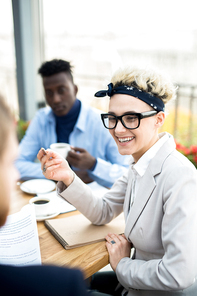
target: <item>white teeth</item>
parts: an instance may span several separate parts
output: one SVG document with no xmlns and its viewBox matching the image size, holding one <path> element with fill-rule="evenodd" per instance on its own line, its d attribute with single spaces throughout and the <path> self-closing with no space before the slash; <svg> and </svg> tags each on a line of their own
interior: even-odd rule
<svg viewBox="0 0 197 296">
<path fill-rule="evenodd" d="M 121 143 L 130 141 L 135 137 L 131 137 L 129 138 L 125 138 L 124 139 L 122 138 L 117 139 L 120 141 L 118 142 L 122 142 Z"/>
</svg>

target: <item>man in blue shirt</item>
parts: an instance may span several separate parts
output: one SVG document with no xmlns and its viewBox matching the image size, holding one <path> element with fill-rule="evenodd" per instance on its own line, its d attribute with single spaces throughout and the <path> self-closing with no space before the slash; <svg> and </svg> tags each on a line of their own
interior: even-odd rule
<svg viewBox="0 0 197 296">
<path fill-rule="evenodd" d="M 128 157 L 120 155 L 115 142 L 108 131 L 103 127 L 100 116 L 99 110 L 86 105 L 76 98 L 78 89 L 73 80 L 72 67 L 68 61 L 54 59 L 54 60 L 43 63 L 38 71 L 42 78 L 46 101 L 48 107 L 40 109 L 31 123 L 25 135 L 20 144 L 20 154 L 16 164 L 22 180 L 37 178 L 45 178 L 41 170 L 40 164 L 35 162 L 37 154 L 41 147 L 49 148 L 52 143 L 61 142 L 69 143 L 73 149 L 68 153 L 67 160 L 79 177 L 86 183 L 96 181 L 100 184 L 107 187 L 111 187 L 117 178 L 121 176 L 128 167 L 129 163 Z"/>
</svg>

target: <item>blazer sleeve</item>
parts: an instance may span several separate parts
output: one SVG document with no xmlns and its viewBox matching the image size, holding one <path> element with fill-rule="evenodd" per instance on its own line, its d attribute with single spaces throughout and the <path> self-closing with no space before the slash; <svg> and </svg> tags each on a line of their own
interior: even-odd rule
<svg viewBox="0 0 197 296">
<path fill-rule="evenodd" d="M 85 216 L 93 223 L 97 225 L 107 224 L 113 219 L 119 215 L 123 210 L 123 206 L 127 184 L 128 170 L 122 177 L 118 179 L 109 191 L 103 196 L 98 196 L 94 195 L 90 188 L 84 183 L 75 175 L 74 180 L 70 186 L 66 188 L 66 187 L 62 182 L 58 182 L 57 187 L 57 192 L 65 199 L 73 205 Z"/>
</svg>

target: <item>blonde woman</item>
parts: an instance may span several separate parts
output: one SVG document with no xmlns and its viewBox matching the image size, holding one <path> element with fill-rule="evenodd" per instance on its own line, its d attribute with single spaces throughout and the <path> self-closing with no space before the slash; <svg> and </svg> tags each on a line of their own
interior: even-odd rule
<svg viewBox="0 0 197 296">
<path fill-rule="evenodd" d="M 85 284 L 83 280 L 83 277 L 80 271 L 51 266 L 31 266 L 19 267 L 8 265 L 2 265 L 0 262 L 0 285 L 1 283 L 0 293 L 2 296 L 7 295 L 33 296 L 38 295 L 46 296 L 63 295 L 76 296 L 87 295 Z M 0 173 L 0 227 L 3 226 L 6 220 L 9 209 L 9 205 L 11 193 L 14 188 L 19 175 L 14 165 L 15 160 L 17 156 L 18 147 L 12 114 L 0 95 Z"/>
<path fill-rule="evenodd" d="M 61 196 L 70 202 L 93 223 L 98 225 L 108 223 L 123 211 L 125 218 L 125 230 L 124 235 L 110 234 L 106 235 L 106 246 L 108 250 L 110 263 L 114 273 L 114 282 L 110 276 L 111 284 L 103 286 L 104 280 L 109 282 L 107 277 L 100 280 L 97 274 L 93 278 L 92 287 L 103 293 L 114 295 L 145 296 L 156 296 L 165 295 L 174 296 L 183 295 L 192 296 L 197 295 L 197 193 L 197 176 L 196 169 L 189 160 L 177 151 L 173 137 L 168 133 L 158 133 L 165 120 L 165 104 L 175 97 L 176 90 L 172 83 L 156 72 L 142 69 L 126 68 L 117 72 L 112 78 L 107 90 L 96 92 L 96 97 L 102 97 L 107 95 L 110 97 L 108 113 L 102 115 L 103 124 L 109 131 L 117 144 L 120 155 L 132 155 L 131 164 L 128 170 L 102 198 L 94 196 L 90 189 L 77 177 L 69 167 L 67 162 L 48 149 L 46 157 L 40 151 L 38 155 L 45 176 L 50 179 L 58 180 L 58 191 Z M 134 256 L 130 257 L 131 247 L 135 249 Z M 116 277 L 120 288 L 114 291 L 116 284 Z M 111 285 L 111 290 L 107 288 Z M 95 295 L 100 295 L 98 291 Z"/>
</svg>

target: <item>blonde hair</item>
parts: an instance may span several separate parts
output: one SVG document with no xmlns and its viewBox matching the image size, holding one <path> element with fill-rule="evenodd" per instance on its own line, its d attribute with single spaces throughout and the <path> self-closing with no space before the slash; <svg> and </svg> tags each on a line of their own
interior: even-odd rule
<svg viewBox="0 0 197 296">
<path fill-rule="evenodd" d="M 0 159 L 1 159 L 3 154 L 4 154 L 6 148 L 7 142 L 9 136 L 11 131 L 14 131 L 14 117 L 10 109 L 5 102 L 4 98 L 3 98 L 0 93 L 0 140 Z"/>
<path fill-rule="evenodd" d="M 143 91 L 151 94 L 159 98 L 163 101 L 164 104 L 168 103 L 171 100 L 176 98 L 176 89 L 177 89 L 173 84 L 172 82 L 167 79 L 159 73 L 153 70 L 140 69 L 136 68 L 126 67 L 128 68 L 120 69 L 112 76 L 111 81 L 113 83 L 113 87 L 121 86 L 122 85 L 126 85 L 135 87 Z"/>
</svg>

